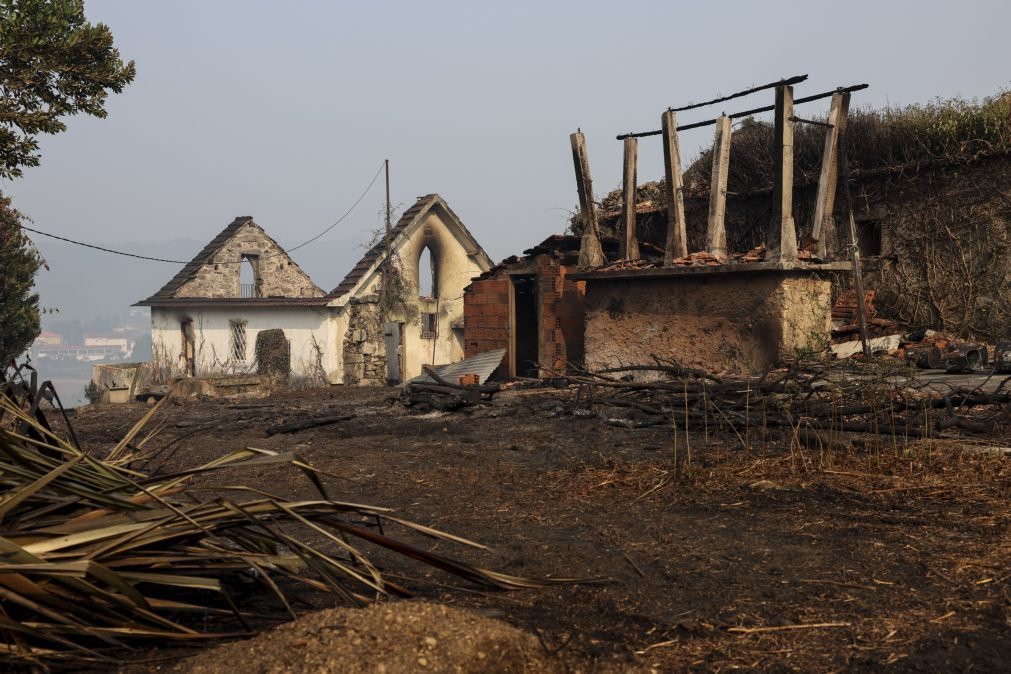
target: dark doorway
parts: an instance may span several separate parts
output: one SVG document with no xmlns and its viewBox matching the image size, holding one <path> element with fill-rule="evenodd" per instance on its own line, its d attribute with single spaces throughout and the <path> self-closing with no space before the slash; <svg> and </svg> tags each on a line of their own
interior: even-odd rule
<svg viewBox="0 0 1011 674">
<path fill-rule="evenodd" d="M 185 375 L 191 377 L 196 376 L 195 353 L 195 338 L 193 324 L 192 320 L 183 320 L 180 324 L 181 329 L 182 345 L 181 353 L 183 364 L 183 368 Z"/>
<path fill-rule="evenodd" d="M 539 372 L 539 315 L 538 286 L 536 276 L 532 275 L 512 276 L 514 292 L 513 313 L 511 324 L 513 328 L 514 364 L 514 375 L 522 377 L 537 377 Z"/>
</svg>

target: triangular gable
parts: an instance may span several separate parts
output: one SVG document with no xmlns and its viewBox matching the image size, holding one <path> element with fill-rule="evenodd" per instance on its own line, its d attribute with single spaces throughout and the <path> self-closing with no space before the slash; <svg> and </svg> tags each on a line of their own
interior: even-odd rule
<svg viewBox="0 0 1011 674">
<path fill-rule="evenodd" d="M 183 299 L 177 294 L 188 283 L 198 278 L 199 274 L 207 267 L 215 264 L 215 258 L 222 248 L 227 244 L 247 225 L 252 225 L 258 229 L 266 241 L 276 249 L 276 253 L 270 254 L 283 256 L 288 264 L 294 267 L 297 271 L 313 289 L 313 295 L 320 296 L 325 294 L 298 265 L 294 262 L 283 248 L 258 225 L 254 222 L 251 216 L 238 216 L 216 236 L 187 264 L 168 282 L 152 296 L 137 304 L 141 306 L 173 299 Z"/>
<path fill-rule="evenodd" d="M 445 213 L 448 227 L 467 249 L 483 270 L 491 269 L 492 261 L 469 231 L 440 195 L 430 194 L 418 198 L 416 202 L 406 210 L 391 231 L 391 241 L 407 236 L 421 223 L 432 209 L 437 207 Z M 381 263 L 385 246 L 385 240 L 380 240 L 367 252 L 329 295 L 333 299 L 338 299 L 352 293 L 371 277 Z"/>
</svg>

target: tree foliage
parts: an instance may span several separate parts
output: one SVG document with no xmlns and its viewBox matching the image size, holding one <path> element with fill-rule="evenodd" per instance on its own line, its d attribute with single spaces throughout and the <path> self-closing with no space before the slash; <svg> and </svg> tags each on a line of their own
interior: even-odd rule
<svg viewBox="0 0 1011 674">
<path fill-rule="evenodd" d="M 83 0 L 0 0 L 0 178 L 9 179 L 21 176 L 23 168 L 40 165 L 38 136 L 65 131 L 65 117 L 81 113 L 99 117 L 106 117 L 105 104 L 109 91 L 119 93 L 136 76 L 133 62 L 124 64 L 113 44 L 113 36 L 106 25 L 89 23 L 84 15 Z M 39 332 L 38 295 L 33 292 L 33 278 L 43 261 L 19 225 L 25 217 L 12 207 L 9 199 L 0 194 L 0 361 L 5 364 L 25 350 Z"/>
<path fill-rule="evenodd" d="M 23 215 L 11 207 L 9 198 L 0 197 L 0 285 L 0 371 L 27 348 L 39 333 L 39 295 L 33 291 L 35 273 L 42 264 L 42 258 L 20 228 Z"/>
<path fill-rule="evenodd" d="M 8 178 L 21 176 L 22 168 L 39 165 L 38 135 L 59 133 L 67 129 L 63 118 L 80 113 L 101 117 L 106 117 L 105 104 L 109 90 L 118 93 L 136 76 L 134 62 L 124 64 L 113 44 L 113 36 L 106 25 L 89 23 L 84 16 L 83 0 L 0 0 L 0 177 Z"/>
</svg>

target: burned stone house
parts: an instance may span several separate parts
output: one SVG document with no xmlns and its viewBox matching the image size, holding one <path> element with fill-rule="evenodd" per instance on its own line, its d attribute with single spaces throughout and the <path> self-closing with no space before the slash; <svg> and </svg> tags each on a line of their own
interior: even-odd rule
<svg viewBox="0 0 1011 674">
<path fill-rule="evenodd" d="M 776 137 L 769 142 L 778 168 L 773 186 L 763 197 L 770 208 L 761 227 L 769 252 L 734 255 L 728 249 L 727 190 L 709 190 L 703 242 L 689 241 L 674 111 L 662 114 L 663 130 L 624 136 L 625 172 L 618 223 L 608 223 L 605 202 L 605 228 L 599 227 L 582 132 L 571 136 L 580 208 L 576 236 L 549 239 L 522 257 L 508 260 L 469 287 L 465 300 L 467 353 L 496 348 L 509 348 L 509 374 L 538 374 L 544 376 L 573 364 L 597 370 L 654 363 L 657 359 L 710 371 L 757 372 L 793 354 L 825 348 L 831 328 L 831 289 L 838 276 L 850 270 L 848 261 L 828 260 L 798 248 L 798 232 L 793 215 L 792 135 L 794 122 L 792 85 L 776 82 Z M 637 136 L 662 135 L 666 174 L 662 192 L 675 196 L 658 206 L 677 216 L 650 231 L 652 204 L 640 199 L 636 186 Z M 717 125 L 721 155 L 717 177 L 725 184 L 731 123 L 725 115 L 706 123 Z M 833 98 L 833 107 L 848 101 L 848 90 L 834 90 L 813 98 Z M 829 190 L 823 186 L 818 195 L 824 204 Z M 688 255 L 690 245 L 704 252 Z M 618 246 L 605 244 L 616 238 Z"/>
<path fill-rule="evenodd" d="M 936 108 L 852 112 L 848 121 L 850 181 L 854 219 L 866 288 L 875 292 L 875 310 L 910 326 L 944 330 L 978 339 L 994 339 L 1011 334 L 1011 105 L 1005 95 L 972 106 L 960 103 Z M 768 224 L 773 215 L 773 125 L 746 119 L 733 134 L 726 191 L 726 248 L 741 253 L 767 243 Z M 792 212 L 802 249 L 819 252 L 812 239 L 824 131 L 817 128 L 798 127 L 794 144 L 795 180 Z M 713 174 L 713 150 L 706 151 L 685 171 L 683 192 L 689 250 L 704 250 Z M 663 246 L 669 211 L 662 180 L 637 186 L 636 227 L 639 240 Z M 850 244 L 848 216 L 838 196 L 825 226 L 821 254 L 827 259 L 846 259 Z M 613 235 L 621 229 L 623 193 L 618 189 L 603 197 L 599 223 L 602 236 Z M 946 116 L 947 123 L 928 125 L 929 120 Z M 583 231 L 578 218 L 572 225 L 576 234 Z M 845 285 L 850 279 L 844 274 L 837 279 Z"/>
<path fill-rule="evenodd" d="M 491 260 L 441 196 L 432 194 L 421 197 L 406 211 L 383 240 L 371 247 L 334 290 L 328 293 L 317 286 L 288 255 L 250 216 L 236 218 L 155 294 L 137 304 L 151 308 L 153 367 L 163 378 L 264 372 L 266 364 L 260 355 L 269 335 L 282 331 L 284 340 L 283 368 L 294 377 L 336 384 L 383 384 L 420 375 L 423 364 L 446 364 L 464 358 L 462 291 L 471 278 L 491 269 Z"/>
</svg>

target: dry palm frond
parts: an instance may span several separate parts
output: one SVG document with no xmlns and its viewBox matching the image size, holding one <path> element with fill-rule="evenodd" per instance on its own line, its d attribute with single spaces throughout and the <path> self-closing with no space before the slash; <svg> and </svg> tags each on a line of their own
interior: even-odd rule
<svg viewBox="0 0 1011 674">
<path fill-rule="evenodd" d="M 97 460 L 51 432 L 5 396 L 0 396 L 0 415 L 20 423 L 0 425 L 0 651 L 10 660 L 45 662 L 61 659 L 106 659 L 110 650 L 141 640 L 194 640 L 249 632 L 248 617 L 236 606 L 234 588 L 258 583 L 291 613 L 291 588 L 300 586 L 334 593 L 350 604 L 361 604 L 386 594 L 408 594 L 408 590 L 388 581 L 360 547 L 367 542 L 480 584 L 505 589 L 541 586 L 565 581 L 524 579 L 465 564 L 391 537 L 384 527 L 402 527 L 427 537 L 479 548 L 479 544 L 394 516 L 388 509 L 333 500 L 327 494 L 317 471 L 293 454 L 250 448 L 228 453 L 210 463 L 170 475 L 148 475 L 127 467 L 127 448 L 153 414 L 146 415 L 112 451 L 107 460 Z M 194 476 L 219 470 L 272 464 L 294 466 L 310 477 L 320 494 L 318 499 L 293 501 L 248 487 L 235 486 L 216 489 L 221 496 L 200 500 L 195 489 L 178 498 Z"/>
</svg>

